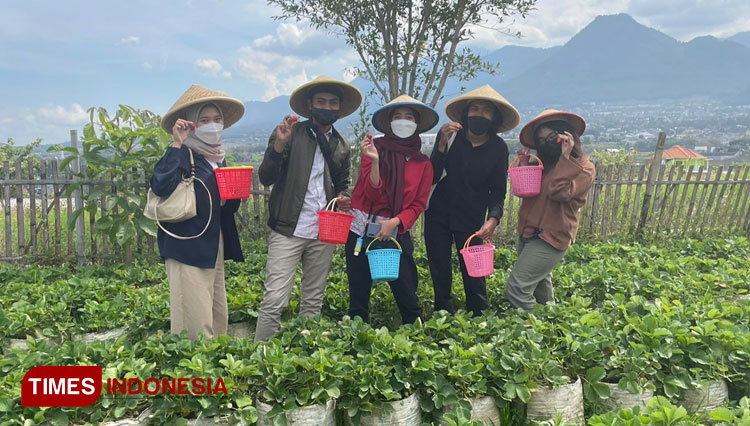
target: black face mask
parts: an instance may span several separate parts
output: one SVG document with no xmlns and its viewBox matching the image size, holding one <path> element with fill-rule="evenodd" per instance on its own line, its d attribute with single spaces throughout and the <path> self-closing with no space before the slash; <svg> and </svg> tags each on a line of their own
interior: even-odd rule
<svg viewBox="0 0 750 426">
<path fill-rule="evenodd" d="M 555 142 L 546 142 L 537 146 L 537 152 L 540 158 L 545 165 L 553 166 L 557 161 L 560 158 L 562 149 L 561 145 Z"/>
<path fill-rule="evenodd" d="M 312 118 L 319 124 L 325 126 L 331 125 L 336 122 L 339 117 L 339 110 L 332 110 L 316 108 L 312 108 Z"/>
<path fill-rule="evenodd" d="M 476 135 L 484 135 L 489 131 L 492 121 L 484 117 L 478 116 L 471 116 L 467 118 L 468 123 L 468 127 L 471 132 Z"/>
</svg>

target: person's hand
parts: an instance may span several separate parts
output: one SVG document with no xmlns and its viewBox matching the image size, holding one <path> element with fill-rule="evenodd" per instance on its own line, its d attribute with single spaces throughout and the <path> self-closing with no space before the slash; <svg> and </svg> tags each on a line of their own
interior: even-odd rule
<svg viewBox="0 0 750 426">
<path fill-rule="evenodd" d="M 527 166 L 529 165 L 530 155 L 530 151 L 528 147 L 523 147 L 517 151 L 517 156 L 518 154 L 520 166 Z"/>
<path fill-rule="evenodd" d="M 451 136 L 457 132 L 462 129 L 462 125 L 457 122 L 450 122 L 443 125 L 440 130 L 440 141 L 438 145 L 438 150 L 441 152 L 445 152 L 447 147 L 448 142 Z"/>
<path fill-rule="evenodd" d="M 191 131 L 195 129 L 194 123 L 190 121 L 182 119 L 178 119 L 175 123 L 172 129 L 172 133 L 174 138 L 173 147 L 180 148 Z"/>
<path fill-rule="evenodd" d="M 383 241 L 387 240 L 391 238 L 394 231 L 401 223 L 400 219 L 398 217 L 378 222 L 381 226 L 380 231 L 376 234 L 375 238 Z"/>
<path fill-rule="evenodd" d="M 362 141 L 361 144 L 362 153 L 374 163 L 377 163 L 379 160 L 379 155 L 373 141 L 373 136 L 368 133 Z"/>
<path fill-rule="evenodd" d="M 564 158 L 569 159 L 575 143 L 575 140 L 572 134 L 566 131 L 560 134 L 558 139 L 562 146 L 562 150 L 561 154 Z"/>
<path fill-rule="evenodd" d="M 339 195 L 336 202 L 339 208 L 342 212 L 347 213 L 351 210 L 351 197 L 344 195 Z"/>
<path fill-rule="evenodd" d="M 477 233 L 477 236 L 481 239 L 485 241 L 490 240 L 498 224 L 498 220 L 494 217 L 490 217 L 484 224 Z"/>
<path fill-rule="evenodd" d="M 299 120 L 296 116 L 286 116 L 278 126 L 277 124 L 275 137 L 274 148 L 278 153 L 282 153 L 286 145 L 291 138 L 292 129 L 293 125 Z"/>
</svg>

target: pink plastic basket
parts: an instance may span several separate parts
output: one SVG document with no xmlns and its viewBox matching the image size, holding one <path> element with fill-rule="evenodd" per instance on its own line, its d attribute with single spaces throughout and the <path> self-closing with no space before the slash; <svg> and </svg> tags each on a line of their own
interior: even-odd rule
<svg viewBox="0 0 750 426">
<path fill-rule="evenodd" d="M 539 166 L 526 166 L 512 167 L 521 159 L 517 156 L 511 163 L 508 170 L 513 194 L 522 198 L 538 196 L 541 190 L 542 173 L 544 168 L 541 159 L 533 154 L 529 154 L 539 162 Z"/>
<path fill-rule="evenodd" d="M 348 237 L 352 221 L 354 216 L 350 214 L 333 211 L 336 198 L 334 198 L 329 203 L 325 210 L 317 212 L 319 219 L 319 241 L 332 244 L 346 244 Z"/>
<path fill-rule="evenodd" d="M 473 277 L 485 277 L 491 275 L 494 271 L 494 245 L 487 243 L 480 245 L 469 246 L 471 240 L 476 237 L 478 238 L 476 233 L 470 236 L 466 241 L 463 248 L 460 252 L 465 262 L 468 274 Z"/>
</svg>

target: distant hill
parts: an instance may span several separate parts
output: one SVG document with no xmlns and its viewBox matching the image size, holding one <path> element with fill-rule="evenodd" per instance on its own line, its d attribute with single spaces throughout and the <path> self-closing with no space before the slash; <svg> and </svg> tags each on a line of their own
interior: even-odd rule
<svg viewBox="0 0 750 426">
<path fill-rule="evenodd" d="M 448 81 L 437 110 L 442 114 L 445 101 L 461 93 L 463 87 L 470 89 L 486 84 L 492 85 L 518 107 L 543 106 L 571 107 L 586 102 L 640 101 L 702 97 L 733 103 L 750 104 L 750 46 L 750 32 L 741 33 L 724 40 L 709 36 L 699 37 L 689 42 L 681 42 L 657 30 L 642 25 L 626 14 L 598 16 L 563 46 L 545 49 L 508 46 L 486 55 L 484 58 L 500 64 L 499 75 L 482 74 L 470 82 Z M 284 115 L 289 114 L 288 97 L 282 96 L 267 102 L 250 102 L 246 104 L 247 111 L 243 120 L 233 128 L 233 132 L 252 132 L 262 128 L 271 129 Z M 356 79 L 353 83 L 366 93 L 372 85 L 363 79 Z M 340 124 L 345 125 L 356 118 L 356 114 Z M 378 107 L 370 105 L 370 113 Z"/>
</svg>

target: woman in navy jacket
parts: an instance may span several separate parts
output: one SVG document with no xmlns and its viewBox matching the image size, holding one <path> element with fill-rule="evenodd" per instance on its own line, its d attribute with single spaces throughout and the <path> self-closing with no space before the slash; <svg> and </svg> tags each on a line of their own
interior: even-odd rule
<svg viewBox="0 0 750 426">
<path fill-rule="evenodd" d="M 196 178 L 203 182 L 206 188 L 198 182 L 194 182 L 197 212 L 195 217 L 179 223 L 160 223 L 169 233 L 160 228 L 158 232 L 158 247 L 166 266 L 170 290 L 170 310 L 171 332 L 177 334 L 187 329 L 189 338 L 196 339 L 201 332 L 208 339 L 227 332 L 228 319 L 224 272 L 224 260 L 244 261 L 234 217 L 241 200 L 220 200 L 214 169 L 226 165 L 221 142 L 221 132 L 239 120 L 244 112 L 244 106 L 240 101 L 196 85 L 190 87 L 163 118 L 162 127 L 174 136 L 174 141 L 156 165 L 150 183 L 151 190 L 160 197 L 169 197 L 182 179 L 191 173 L 190 153 L 192 152 Z M 170 234 L 186 237 L 200 236 L 188 239 L 176 238 Z"/>
</svg>

